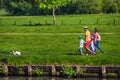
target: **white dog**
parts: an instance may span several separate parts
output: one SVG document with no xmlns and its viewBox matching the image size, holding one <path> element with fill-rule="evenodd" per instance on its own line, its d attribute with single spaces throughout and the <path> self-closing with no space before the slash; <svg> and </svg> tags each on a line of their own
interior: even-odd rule
<svg viewBox="0 0 120 80">
<path fill-rule="evenodd" d="M 21 52 L 19 51 L 12 51 L 11 54 L 14 55 L 21 55 Z"/>
</svg>

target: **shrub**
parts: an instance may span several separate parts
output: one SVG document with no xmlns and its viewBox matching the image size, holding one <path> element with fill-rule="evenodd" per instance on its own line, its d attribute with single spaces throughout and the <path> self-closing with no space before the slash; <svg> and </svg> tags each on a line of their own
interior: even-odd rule
<svg viewBox="0 0 120 80">
<path fill-rule="evenodd" d="M 62 66 L 62 71 L 60 72 L 64 73 L 62 74 L 68 77 L 72 77 L 74 75 L 75 76 L 76 75 L 76 71 L 70 66 Z"/>
<path fill-rule="evenodd" d="M 33 71 L 34 74 L 39 76 L 43 74 L 43 70 L 38 68 L 34 68 Z"/>
</svg>

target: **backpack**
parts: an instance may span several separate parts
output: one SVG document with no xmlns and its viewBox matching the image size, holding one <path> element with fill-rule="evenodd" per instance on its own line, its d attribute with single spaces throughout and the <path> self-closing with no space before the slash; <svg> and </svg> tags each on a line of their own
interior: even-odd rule
<svg viewBox="0 0 120 80">
<path fill-rule="evenodd" d="M 95 35 L 93 34 L 91 34 L 91 39 L 95 39 Z"/>
<path fill-rule="evenodd" d="M 99 34 L 98 36 L 98 41 L 100 41 L 101 40 L 101 36 Z"/>
</svg>

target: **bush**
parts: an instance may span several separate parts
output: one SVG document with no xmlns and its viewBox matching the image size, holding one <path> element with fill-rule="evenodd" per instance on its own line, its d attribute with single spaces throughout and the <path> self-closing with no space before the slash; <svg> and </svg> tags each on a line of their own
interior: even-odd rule
<svg viewBox="0 0 120 80">
<path fill-rule="evenodd" d="M 62 72 L 64 76 L 71 77 L 76 75 L 76 71 L 70 66 L 64 66 L 64 64 L 62 67 L 62 71 L 60 72 Z"/>
<path fill-rule="evenodd" d="M 8 13 L 5 9 L 0 9 L 0 16 L 2 16 L 9 15 L 9 11 Z"/>
</svg>

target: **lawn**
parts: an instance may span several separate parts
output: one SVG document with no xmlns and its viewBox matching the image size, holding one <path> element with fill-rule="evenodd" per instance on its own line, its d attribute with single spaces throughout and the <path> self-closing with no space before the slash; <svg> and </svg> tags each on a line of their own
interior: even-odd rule
<svg viewBox="0 0 120 80">
<path fill-rule="evenodd" d="M 1 19 L 0 32 L 0 60 L 1 64 L 28 64 L 71 64 L 90 65 L 120 65 L 120 58 L 119 60 L 120 52 L 119 54 L 120 46 L 118 43 L 120 43 L 119 38 L 120 40 L 120 23 L 118 22 L 120 19 L 120 15 L 112 14 L 97 14 L 93 15 L 71 15 L 57 16 L 58 22 L 57 26 L 52 26 L 52 17 L 50 16 L 39 16 L 41 17 L 36 16 L 32 16 L 28 17 L 29 16 L 24 16 L 18 17 L 20 16 L 12 17 L 4 16 L 6 17 L 0 17 Z M 93 34 L 93 30 L 96 26 L 98 28 L 101 34 L 102 39 L 101 42 L 101 47 L 104 49 L 104 53 L 100 53 L 97 49 L 97 55 L 92 55 L 84 56 L 80 55 L 78 51 L 79 45 L 79 41 L 78 37 L 79 35 L 83 35 L 84 37 L 84 32 L 83 28 L 86 24 L 87 25 Z M 17 50 L 21 51 L 22 56 L 14 56 L 10 54 L 10 50 L 11 52 L 13 50 Z M 79 24 L 79 20 L 79 16 L 81 20 L 84 19 L 85 23 Z M 67 23 L 61 24 L 61 20 L 65 20 L 69 22 Z M 100 18 L 99 22 L 98 23 L 100 24 L 96 24 L 96 19 Z M 29 25 L 29 21 L 31 18 L 32 24 L 33 25 Z M 16 25 L 13 25 L 14 21 L 15 19 L 16 21 Z M 40 24 L 37 21 L 41 21 L 40 20 L 44 22 Z M 116 21 L 114 25 L 114 20 L 112 24 L 112 20 L 115 19 Z M 46 22 L 50 24 L 47 24 L 43 21 L 47 20 L 49 21 Z M 75 23 L 74 19 L 78 21 L 78 23 Z M 103 23 L 102 19 L 104 19 Z M 73 23 L 71 22 L 73 19 Z M 28 22 L 25 21 L 28 20 Z M 37 24 L 39 25 L 35 25 L 35 24 Z"/>
</svg>

